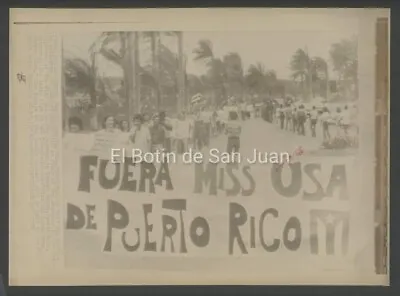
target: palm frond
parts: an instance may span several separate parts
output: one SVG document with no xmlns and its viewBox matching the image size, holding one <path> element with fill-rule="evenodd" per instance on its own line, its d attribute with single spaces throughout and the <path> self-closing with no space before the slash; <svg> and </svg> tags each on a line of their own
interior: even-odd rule
<svg viewBox="0 0 400 296">
<path fill-rule="evenodd" d="M 194 59 L 195 61 L 202 60 L 207 60 L 208 62 L 214 58 L 213 50 L 211 41 L 207 40 L 201 40 L 198 42 L 198 46 L 193 50 L 193 52 L 195 55 Z"/>
<path fill-rule="evenodd" d="M 118 65 L 122 66 L 122 63 L 123 57 L 112 49 L 109 49 L 101 48 L 100 53 L 103 57 L 110 61 L 115 63 Z"/>
</svg>

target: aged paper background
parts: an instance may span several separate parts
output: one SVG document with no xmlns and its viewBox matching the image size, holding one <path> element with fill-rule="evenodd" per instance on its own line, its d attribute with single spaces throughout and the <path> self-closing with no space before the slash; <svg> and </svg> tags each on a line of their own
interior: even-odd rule
<svg viewBox="0 0 400 296">
<path fill-rule="evenodd" d="M 389 10 L 369 9 L 167 9 L 126 10 L 97 10 L 13 9 L 11 13 L 10 72 L 10 189 L 10 285 L 101 285 L 152 284 L 349 284 L 388 285 L 388 276 L 377 276 L 373 270 L 374 254 L 374 120 L 375 68 L 375 22 L 378 17 L 389 17 Z M 315 24 L 324 25 L 324 18 L 330 15 L 338 15 L 354 19 L 358 26 L 359 37 L 358 44 L 359 106 L 360 145 L 357 155 L 346 160 L 346 165 L 352 168 L 348 173 L 351 193 L 357 196 L 356 202 L 349 206 L 356 210 L 351 218 L 357 230 L 356 240 L 363 250 L 358 249 L 353 262 L 333 262 L 325 257 L 315 258 L 315 262 L 285 254 L 261 260 L 257 252 L 250 257 L 220 256 L 212 251 L 189 255 L 164 257 L 159 254 L 148 257 L 138 254 L 125 260 L 132 260 L 131 267 L 117 268 L 112 257 L 108 266 L 86 268 L 70 262 L 85 260 L 79 257 L 79 244 L 70 246 L 69 251 L 65 250 L 67 237 L 64 233 L 66 189 L 77 185 L 68 166 L 74 163 L 65 160 L 62 147 L 61 104 L 62 90 L 61 63 L 62 35 L 98 31 L 259 31 L 284 30 L 288 22 L 298 23 L 298 30 L 315 30 Z M 78 255 L 67 262 L 65 258 L 75 247 Z M 332 266 L 332 270 L 316 271 L 313 266 Z M 179 194 L 187 194 L 193 186 L 185 184 Z M 21 84 L 16 78 L 19 73 L 25 74 L 26 82 Z M 272 28 L 270 24 L 281 18 L 281 28 Z M 265 194 L 270 189 L 259 186 L 259 194 Z M 321 162 L 332 163 L 338 162 L 327 157 Z M 69 201 L 79 199 L 78 195 L 67 197 Z M 218 205 L 202 211 L 217 211 Z M 138 197 L 139 204 L 144 203 L 146 197 Z M 162 198 L 169 198 L 168 192 L 162 192 Z M 201 269 L 199 261 L 209 266 Z M 35 144 L 38 137 L 42 139 L 40 144 Z M 205 205 L 198 204 L 200 210 Z"/>
</svg>

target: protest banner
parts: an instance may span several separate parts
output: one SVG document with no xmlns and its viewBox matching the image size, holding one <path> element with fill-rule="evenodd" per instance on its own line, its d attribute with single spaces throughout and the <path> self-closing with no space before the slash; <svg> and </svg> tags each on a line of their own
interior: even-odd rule
<svg viewBox="0 0 400 296">
<path fill-rule="evenodd" d="M 71 268 L 108 269 L 158 269 L 174 271 L 192 270 L 199 274 L 223 270 L 230 266 L 247 266 L 253 270 L 263 269 L 264 273 L 303 269 L 306 264 L 308 272 L 316 274 L 325 271 L 354 271 L 360 268 L 373 270 L 373 262 L 358 262 L 370 234 L 365 231 L 369 217 L 364 217 L 361 224 L 358 208 L 364 203 L 357 189 L 357 165 L 353 156 L 323 159 L 316 157 L 302 156 L 283 166 L 259 164 L 251 166 L 239 164 L 214 164 L 205 162 L 201 164 L 163 164 L 158 167 L 147 163 L 134 163 L 129 157 L 123 162 L 115 164 L 94 154 L 84 154 L 67 151 L 64 156 L 66 183 L 64 183 L 65 221 L 64 251 L 66 255 L 65 264 Z"/>
</svg>

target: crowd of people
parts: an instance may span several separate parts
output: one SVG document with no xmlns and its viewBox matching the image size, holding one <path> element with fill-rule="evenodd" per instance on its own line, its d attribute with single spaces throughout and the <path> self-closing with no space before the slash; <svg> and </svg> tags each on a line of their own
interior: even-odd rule
<svg viewBox="0 0 400 296">
<path fill-rule="evenodd" d="M 195 150 L 200 151 L 205 147 L 209 146 L 211 138 L 217 136 L 223 132 L 225 125 L 221 120 L 217 120 L 218 114 L 203 108 L 195 112 L 181 113 L 174 117 L 170 117 L 166 116 L 165 112 L 157 112 L 151 116 L 148 114 L 138 114 L 134 115 L 131 121 L 123 120 L 117 121 L 114 116 L 106 116 L 103 121 L 103 128 L 94 133 L 94 138 L 104 138 L 104 136 L 116 135 L 119 140 L 119 143 L 123 143 L 124 147 L 136 148 L 144 152 L 153 152 L 161 150 L 165 152 L 173 151 L 181 154 L 191 148 Z M 69 133 L 81 133 L 83 129 L 82 122 L 78 117 L 73 117 L 69 119 L 68 128 Z"/>
<path fill-rule="evenodd" d="M 322 137 L 322 146 L 326 148 L 338 149 L 357 146 L 358 144 L 358 123 L 357 125 L 358 110 L 356 105 L 351 106 L 345 105 L 342 107 L 337 107 L 332 111 L 327 106 L 321 107 L 311 106 L 307 109 L 303 104 L 297 105 L 289 103 L 285 105 L 281 104 L 275 108 L 275 112 L 272 120 L 279 126 L 281 130 L 286 130 L 304 136 L 309 135 L 314 138 L 318 136 Z"/>
<path fill-rule="evenodd" d="M 308 109 L 303 104 L 297 105 L 291 102 L 284 104 L 278 104 L 267 101 L 258 109 L 254 103 L 237 102 L 234 98 L 230 98 L 225 105 L 216 110 L 202 106 L 194 108 L 189 112 L 183 112 L 175 116 L 167 116 L 165 112 L 147 113 L 134 115 L 131 121 L 125 120 L 118 120 L 113 116 L 106 116 L 103 121 L 103 129 L 95 133 L 95 138 L 102 138 L 114 135 L 119 139 L 119 143 L 123 143 L 124 147 L 137 148 L 144 152 L 153 152 L 157 151 L 174 152 L 181 154 L 189 150 L 201 151 L 205 147 L 209 147 L 211 138 L 226 134 L 226 152 L 239 152 L 240 146 L 240 138 L 242 131 L 242 122 L 249 119 L 261 117 L 266 121 L 276 124 L 282 131 L 295 133 L 302 136 L 321 137 L 324 148 L 339 149 L 357 145 L 357 138 L 358 128 L 356 123 L 357 113 L 357 107 L 344 106 L 343 110 L 339 107 L 332 113 L 327 107 L 319 108 L 312 106 Z M 69 120 L 68 128 L 70 133 L 80 133 L 83 129 L 81 119 L 72 116 Z"/>
</svg>

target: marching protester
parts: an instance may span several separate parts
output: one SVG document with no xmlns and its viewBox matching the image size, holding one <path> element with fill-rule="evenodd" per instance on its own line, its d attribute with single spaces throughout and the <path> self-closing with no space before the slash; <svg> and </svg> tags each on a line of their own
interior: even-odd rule
<svg viewBox="0 0 400 296">
<path fill-rule="evenodd" d="M 285 117 L 286 121 L 284 122 L 286 122 L 285 127 L 286 130 L 290 130 L 292 127 L 293 126 L 292 121 L 292 109 L 289 103 L 285 109 Z"/>
<path fill-rule="evenodd" d="M 144 113 L 143 116 L 143 121 L 142 126 L 147 127 L 145 128 L 150 128 L 151 124 L 152 126 L 151 115 L 150 117 L 149 113 Z"/>
<path fill-rule="evenodd" d="M 153 117 L 153 122 L 150 128 L 151 142 L 151 150 L 154 152 L 163 150 L 166 142 L 165 129 L 162 125 L 159 112 L 158 114 L 157 112 Z"/>
<path fill-rule="evenodd" d="M 208 111 L 205 107 L 203 107 L 200 112 L 200 116 L 202 123 L 202 133 L 203 141 L 205 146 L 208 147 L 210 143 L 211 130 L 211 126 L 212 112 Z"/>
<path fill-rule="evenodd" d="M 130 132 L 129 131 L 129 124 L 127 120 L 121 120 L 119 123 L 119 127 L 121 132 L 126 133 Z"/>
<path fill-rule="evenodd" d="M 217 117 L 216 124 L 218 132 L 218 134 L 222 133 L 224 129 L 226 121 L 225 114 L 224 110 L 221 107 L 217 112 Z"/>
<path fill-rule="evenodd" d="M 79 148 L 81 148 L 82 144 L 81 138 L 80 136 L 83 130 L 83 125 L 82 120 L 78 117 L 70 117 L 68 120 L 68 131 L 64 132 L 63 135 L 63 147 L 67 149 L 72 147 L 78 143 L 79 143 Z"/>
<path fill-rule="evenodd" d="M 322 124 L 322 128 L 323 140 L 324 143 L 329 142 L 331 137 L 329 127 L 331 120 L 331 116 L 328 108 L 326 107 L 324 107 L 321 114 L 320 119 Z"/>
<path fill-rule="evenodd" d="M 316 128 L 318 116 L 318 111 L 317 111 L 315 106 L 313 106 L 311 111 L 310 112 L 309 116 L 310 118 L 310 128 L 312 137 L 316 137 Z"/>
<path fill-rule="evenodd" d="M 99 132 L 114 133 L 118 130 L 115 129 L 115 117 L 110 115 L 104 118 L 103 125 L 103 129 Z"/>
<path fill-rule="evenodd" d="M 297 108 L 294 106 L 292 110 L 292 131 L 295 132 L 296 132 L 298 127 L 297 126 Z"/>
<path fill-rule="evenodd" d="M 342 112 L 341 123 L 340 121 L 341 126 L 343 129 L 346 135 L 347 136 L 348 136 L 348 132 L 350 127 L 351 119 L 350 110 L 349 112 L 348 107 L 347 104 L 344 108 L 344 111 Z"/>
<path fill-rule="evenodd" d="M 233 111 L 232 110 L 229 114 L 229 120 L 226 127 L 226 133 L 228 137 L 227 140 L 227 152 L 231 154 L 233 152 L 239 152 L 240 144 L 240 136 L 242 129 L 237 113 Z"/>
<path fill-rule="evenodd" d="M 212 112 L 210 123 L 211 129 L 211 136 L 214 137 L 218 135 L 218 128 L 217 124 L 218 120 L 218 115 L 217 111 L 213 111 L 215 112 Z"/>
<path fill-rule="evenodd" d="M 164 148 L 166 152 L 170 152 L 171 150 L 171 136 L 172 126 L 171 119 L 169 118 L 167 118 L 166 113 L 165 111 L 161 111 L 159 114 L 159 124 L 164 130 L 165 131 L 164 136 Z"/>
<path fill-rule="evenodd" d="M 304 105 L 300 105 L 297 111 L 297 118 L 298 130 L 297 130 L 299 134 L 305 136 L 305 127 L 306 119 L 307 119 L 305 110 Z"/>
<path fill-rule="evenodd" d="M 134 116 L 133 120 L 133 124 L 132 128 L 130 132 L 129 138 L 132 148 L 139 149 L 140 149 L 142 153 L 147 153 L 151 151 L 151 137 L 149 129 L 145 126 L 143 125 L 144 121 L 143 116 L 139 114 L 138 114 Z"/>
<path fill-rule="evenodd" d="M 247 117 L 248 119 L 255 118 L 255 114 L 254 113 L 255 109 L 254 104 L 253 104 L 249 102 L 250 103 L 247 103 L 246 109 Z"/>
<path fill-rule="evenodd" d="M 285 111 L 283 105 L 281 104 L 277 110 L 278 117 L 280 124 L 280 129 L 282 130 L 284 129 L 285 121 Z"/>
<path fill-rule="evenodd" d="M 203 122 L 201 116 L 201 111 L 199 110 L 198 109 L 195 113 L 194 117 L 193 130 L 193 143 L 194 149 L 198 150 L 196 151 L 201 151 L 205 145 L 204 141 Z"/>
<path fill-rule="evenodd" d="M 71 133 L 78 133 L 82 131 L 83 130 L 83 126 L 82 121 L 80 118 L 76 117 L 70 117 L 68 121 L 68 131 Z"/>
<path fill-rule="evenodd" d="M 187 117 L 186 114 L 182 113 L 180 114 L 179 114 L 177 122 L 175 135 L 177 140 L 175 150 L 176 148 L 177 153 L 180 154 L 184 153 L 188 148 L 190 136 L 190 131 L 191 127 L 190 126 L 190 122 Z"/>
</svg>

